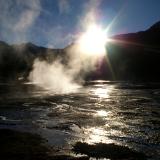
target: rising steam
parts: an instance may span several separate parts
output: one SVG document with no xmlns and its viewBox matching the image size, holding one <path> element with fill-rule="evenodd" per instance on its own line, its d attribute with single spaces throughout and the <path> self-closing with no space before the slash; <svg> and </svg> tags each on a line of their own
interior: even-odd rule
<svg viewBox="0 0 160 160">
<path fill-rule="evenodd" d="M 83 79 L 86 73 L 94 69 L 95 69 L 95 65 L 97 61 L 95 57 L 92 57 L 92 58 L 88 55 L 82 53 L 79 48 L 79 45 L 76 44 L 74 45 L 68 49 L 66 53 L 68 57 L 68 63 L 64 64 L 58 59 L 55 60 L 51 63 L 48 62 L 43 60 L 37 59 L 34 62 L 33 69 L 30 73 L 29 78 L 30 81 L 35 83 L 40 86 L 50 90 L 55 93 L 60 94 L 74 92 L 82 85 L 83 81 Z"/>
<path fill-rule="evenodd" d="M 29 76 L 29 79 L 33 82 L 38 83 L 36 84 L 47 89 L 51 90 L 55 93 L 61 94 L 62 93 L 67 93 L 72 92 L 77 90 L 79 86 L 78 84 L 74 82 L 73 76 L 69 74 L 69 70 L 66 69 L 60 62 L 56 61 L 51 64 L 50 64 L 45 61 L 41 61 L 38 59 L 36 59 L 33 66 L 33 69 Z"/>
<path fill-rule="evenodd" d="M 55 59 L 52 63 L 48 63 L 47 61 L 42 61 L 38 59 L 37 58 L 34 62 L 33 69 L 30 74 L 29 76 L 29 80 L 36 83 L 42 87 L 52 90 L 55 93 L 61 94 L 64 93 L 68 93 L 76 91 L 81 85 L 83 82 L 84 77 L 86 73 L 91 71 L 95 69 L 96 67 L 98 55 L 94 56 L 89 54 L 86 54 L 80 47 L 82 46 L 78 43 L 81 38 L 82 35 L 79 35 L 75 44 L 68 48 L 67 51 L 65 48 L 65 52 L 68 58 L 67 64 L 62 63 L 59 59 Z M 87 24 L 87 22 L 92 24 L 95 23 L 95 11 L 99 4 L 99 1 L 95 0 L 94 1 L 94 5 L 90 5 L 91 1 L 85 6 L 85 10 L 87 10 L 85 18 L 81 19 L 78 26 L 82 26 L 83 29 L 86 29 L 89 24 Z M 85 26 L 80 25 L 82 24 L 85 25 Z"/>
</svg>

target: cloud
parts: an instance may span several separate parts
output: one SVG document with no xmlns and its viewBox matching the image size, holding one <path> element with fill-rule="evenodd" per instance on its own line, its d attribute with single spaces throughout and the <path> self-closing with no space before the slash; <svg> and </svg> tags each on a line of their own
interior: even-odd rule
<svg viewBox="0 0 160 160">
<path fill-rule="evenodd" d="M 60 14 L 64 14 L 69 12 L 70 11 L 70 7 L 69 0 L 58 0 L 59 12 Z"/>
<path fill-rule="evenodd" d="M 15 1 L 9 0 L 0 0 L 0 20 L 1 24 L 0 25 L 1 35 L 0 39 L 1 38 L 5 40 L 16 41 L 22 42 L 20 41 L 25 41 L 25 40 L 27 36 L 27 32 L 32 26 L 37 18 L 40 14 L 41 10 L 41 5 L 40 0 L 29 0 L 25 1 L 21 0 L 13 0 Z"/>
<path fill-rule="evenodd" d="M 29 0 L 26 2 L 28 3 L 21 1 L 20 0 L 19 5 L 24 6 L 22 5 L 26 6 L 27 10 L 26 8 L 21 14 L 17 22 L 14 27 L 14 30 L 17 31 L 24 31 L 28 29 L 30 27 L 31 27 L 34 22 L 39 15 L 41 10 L 40 3 L 40 1 L 38 0 L 33 0 L 35 1 Z"/>
<path fill-rule="evenodd" d="M 89 24 L 95 23 L 96 22 L 98 13 L 97 14 L 99 6 L 100 5 L 102 0 L 90 0 L 86 2 L 83 7 L 83 12 L 84 14 L 80 17 L 78 25 L 82 27 L 83 29 L 87 29 L 86 28 L 88 25 Z"/>
<path fill-rule="evenodd" d="M 56 25 L 58 26 L 49 27 L 47 30 L 47 31 L 41 28 L 41 32 L 42 31 L 47 43 L 46 44 L 47 47 L 54 48 L 56 47 L 57 49 L 57 47 L 60 48 L 63 46 L 64 47 L 72 43 L 75 39 L 76 34 L 75 36 L 74 33 L 68 32 L 66 34 L 65 29 L 65 27 L 61 25 Z"/>
</svg>

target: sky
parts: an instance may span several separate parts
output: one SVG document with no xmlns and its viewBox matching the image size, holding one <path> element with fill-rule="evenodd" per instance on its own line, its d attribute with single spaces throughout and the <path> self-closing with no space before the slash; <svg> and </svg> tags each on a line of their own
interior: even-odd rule
<svg viewBox="0 0 160 160">
<path fill-rule="evenodd" d="M 76 38 L 79 34 L 84 32 L 85 28 L 90 22 L 94 20 L 97 24 L 101 26 L 105 29 L 107 29 L 107 34 L 110 36 L 123 33 L 135 32 L 145 30 L 158 21 L 160 21 L 160 0 L 0 0 L 0 40 L 6 42 L 10 44 L 20 43 L 31 42 L 37 45 L 42 46 L 53 48 L 63 48 L 75 41 Z"/>
</svg>

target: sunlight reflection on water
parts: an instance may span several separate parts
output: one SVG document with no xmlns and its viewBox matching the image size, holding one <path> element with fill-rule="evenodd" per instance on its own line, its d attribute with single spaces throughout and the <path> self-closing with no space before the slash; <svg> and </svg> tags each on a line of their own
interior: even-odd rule
<svg viewBox="0 0 160 160">
<path fill-rule="evenodd" d="M 110 98 L 110 94 L 113 90 L 114 88 L 110 86 L 102 84 L 97 84 L 93 86 L 96 88 L 91 90 L 91 94 L 97 96 L 97 97 L 102 99 L 105 98 Z"/>
<path fill-rule="evenodd" d="M 98 111 L 97 111 L 96 115 L 102 117 L 107 117 L 110 113 L 111 112 L 107 112 L 104 110 L 100 110 Z"/>
<path fill-rule="evenodd" d="M 86 142 L 90 144 L 97 143 L 101 143 L 99 142 L 104 143 L 113 143 L 114 141 L 110 139 L 106 136 L 106 132 L 104 128 L 102 127 L 90 127 L 92 128 L 88 128 L 84 130 L 84 132 L 86 135 L 85 142 Z"/>
<path fill-rule="evenodd" d="M 93 121 L 98 118 L 99 119 L 104 119 L 104 121 L 106 121 L 103 126 L 97 126 L 99 125 L 92 127 L 94 126 L 90 127 L 84 129 L 84 134 L 85 136 L 84 141 L 91 144 L 94 143 L 111 143 L 116 142 L 108 137 L 107 138 L 108 132 L 107 130 L 106 130 L 109 125 L 107 122 L 107 119 L 110 119 L 110 117 L 112 114 L 112 112 L 104 109 L 99 109 L 101 110 L 97 110 L 93 115 Z M 95 88 L 90 90 L 91 92 L 90 91 L 91 96 L 96 96 L 98 101 L 99 99 L 101 100 L 110 98 L 110 94 L 111 94 L 113 90 L 110 86 L 102 84 L 98 84 L 94 85 Z"/>
<path fill-rule="evenodd" d="M 100 98 L 109 98 L 108 90 L 103 88 L 98 88 L 93 92 L 95 92 L 95 96 L 96 95 Z"/>
</svg>

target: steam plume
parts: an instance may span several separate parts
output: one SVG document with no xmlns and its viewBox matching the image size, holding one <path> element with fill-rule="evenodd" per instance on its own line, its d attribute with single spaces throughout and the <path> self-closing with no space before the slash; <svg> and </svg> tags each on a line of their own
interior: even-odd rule
<svg viewBox="0 0 160 160">
<path fill-rule="evenodd" d="M 95 69 L 96 64 L 98 56 L 94 56 L 88 55 L 82 52 L 78 43 L 77 43 L 79 38 L 78 36 L 76 43 L 67 49 L 65 49 L 68 58 L 68 62 L 67 64 L 63 64 L 59 59 L 52 62 L 51 64 L 45 61 L 41 61 L 38 59 L 35 60 L 33 67 L 33 69 L 29 76 L 29 80 L 37 83 L 41 86 L 45 88 L 50 89 L 54 92 L 57 93 L 67 93 L 76 91 L 80 86 L 83 82 L 83 79 L 86 73 L 91 71 Z M 84 24 L 82 25 L 86 25 L 82 28 L 85 28 L 88 23 L 94 23 L 95 21 L 95 13 L 97 8 L 99 4 L 99 1 L 95 0 L 94 0 L 92 4 L 90 0 L 89 2 L 85 7 L 84 5 L 84 9 L 87 10 L 85 18 L 79 22 L 79 25 Z"/>
<path fill-rule="evenodd" d="M 58 60 L 50 64 L 45 61 L 41 61 L 38 59 L 36 59 L 34 63 L 33 70 L 30 74 L 29 78 L 32 82 L 36 82 L 39 85 L 47 89 L 51 90 L 55 93 L 61 94 L 63 93 L 67 93 L 71 92 L 76 91 L 76 90 L 79 86 L 79 85 L 75 83 L 72 75 L 70 75 L 69 70 L 66 69 Z"/>
</svg>

